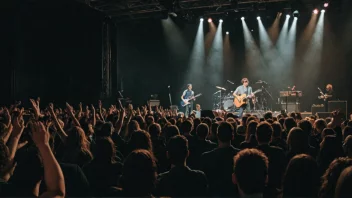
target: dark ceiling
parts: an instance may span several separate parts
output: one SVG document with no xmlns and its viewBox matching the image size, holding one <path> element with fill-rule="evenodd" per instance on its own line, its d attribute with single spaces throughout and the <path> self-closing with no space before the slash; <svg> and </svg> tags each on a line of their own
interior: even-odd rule
<svg viewBox="0 0 352 198">
<path fill-rule="evenodd" d="M 199 18 L 201 16 L 208 17 L 206 16 L 222 15 L 228 15 L 233 13 L 255 11 L 253 12 L 273 11 L 277 12 L 281 10 L 287 10 L 296 9 L 303 10 L 321 6 L 327 0 L 76 0 L 88 5 L 89 6 L 104 13 L 112 19 L 118 22 L 151 18 L 166 18 L 170 15 L 176 17 L 181 17 L 188 21 L 192 21 Z M 332 4 L 342 0 L 328 0 Z"/>
</svg>

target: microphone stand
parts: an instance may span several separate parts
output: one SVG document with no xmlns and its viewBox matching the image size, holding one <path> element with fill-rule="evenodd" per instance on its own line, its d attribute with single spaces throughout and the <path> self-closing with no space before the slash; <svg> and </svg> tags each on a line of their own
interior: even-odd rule
<svg viewBox="0 0 352 198">
<path fill-rule="evenodd" d="M 172 105 L 171 93 L 170 88 L 170 86 L 168 86 L 169 91 L 169 95 L 170 105 L 170 109 Z"/>
</svg>

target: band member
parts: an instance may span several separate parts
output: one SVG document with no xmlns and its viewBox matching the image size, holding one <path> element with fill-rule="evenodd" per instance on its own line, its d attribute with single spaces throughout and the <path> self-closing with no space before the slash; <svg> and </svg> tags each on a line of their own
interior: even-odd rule
<svg viewBox="0 0 352 198">
<path fill-rule="evenodd" d="M 196 119 L 197 118 L 201 118 L 201 108 L 200 104 L 196 104 L 196 110 L 194 111 Z"/>
<path fill-rule="evenodd" d="M 324 95 L 325 96 L 324 99 L 324 104 L 326 112 L 328 112 L 328 102 L 332 100 L 333 100 L 334 95 L 333 90 L 333 86 L 331 84 L 327 84 L 326 87 L 326 91 Z"/>
<path fill-rule="evenodd" d="M 240 95 L 245 94 L 249 97 L 247 98 L 252 98 L 254 95 L 252 91 L 252 87 L 249 86 L 249 82 L 247 78 L 243 78 L 241 81 L 242 85 L 237 87 L 233 94 L 235 97 Z M 248 101 L 247 104 L 244 105 L 239 108 L 239 117 L 241 118 L 245 109 L 246 109 L 247 112 L 250 111 L 250 104 Z"/>
<path fill-rule="evenodd" d="M 185 101 L 185 99 L 189 99 L 193 97 L 194 97 L 194 90 L 193 92 L 192 90 L 192 84 L 188 84 L 187 87 L 187 88 L 183 93 L 181 97 L 182 101 L 186 102 Z M 190 104 L 189 104 L 184 107 L 185 109 L 185 117 L 190 117 L 188 116 L 192 113 L 193 109 L 193 101 L 196 99 L 194 98 L 194 99 L 189 101 Z"/>
</svg>

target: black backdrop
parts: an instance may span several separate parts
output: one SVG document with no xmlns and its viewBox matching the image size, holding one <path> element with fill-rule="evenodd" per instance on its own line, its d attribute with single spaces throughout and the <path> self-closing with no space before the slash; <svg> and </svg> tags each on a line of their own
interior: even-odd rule
<svg viewBox="0 0 352 198">
<path fill-rule="evenodd" d="M 30 97 L 40 96 L 44 102 L 54 101 L 61 104 L 66 101 L 73 102 L 84 101 L 88 103 L 92 103 L 99 99 L 101 88 L 101 48 L 102 24 L 104 17 L 101 13 L 75 1 L 63 0 L 58 2 L 38 0 L 16 0 L 2 2 L 0 17 L 2 28 L 0 32 L 0 72 L 1 104 L 7 104 L 14 99 L 26 101 Z M 117 64 L 113 68 L 113 97 L 122 87 L 125 95 L 131 97 L 136 104 L 144 104 L 151 94 L 159 94 L 162 104 L 169 105 L 167 85 L 171 85 L 173 103 L 178 103 L 180 95 L 186 84 L 185 76 L 194 39 L 196 35 L 198 24 L 183 24 L 179 27 L 185 40 L 185 45 L 178 50 L 170 50 L 167 45 L 167 37 L 163 32 L 163 28 L 159 20 L 145 20 L 147 21 L 116 24 L 116 37 L 113 41 L 118 51 L 113 53 L 117 58 Z M 316 86 L 322 87 L 327 83 L 333 83 L 340 99 L 352 101 L 352 97 L 348 88 L 352 86 L 350 76 L 351 72 L 352 54 L 351 46 L 352 20 L 350 9 L 351 2 L 346 1 L 342 11 L 327 14 L 324 35 L 323 66 L 315 70 L 322 70 L 312 79 L 307 78 L 302 79 L 301 74 L 308 71 L 306 66 L 295 62 L 292 82 L 285 82 L 273 88 L 273 94 L 288 84 L 294 84 L 305 93 L 303 104 L 303 110 L 310 110 L 310 105 L 316 102 Z M 240 20 L 227 22 L 223 25 L 231 31 L 230 40 L 233 56 L 226 58 L 224 67 L 226 71 L 222 77 L 222 85 L 232 88 L 225 80 L 233 80 L 238 84 L 242 76 L 248 76 L 253 82 L 259 78 L 251 75 L 251 71 L 246 71 L 243 35 Z M 308 21 L 302 17 L 298 23 L 297 38 L 301 35 Z M 199 101 L 206 109 L 211 107 L 209 95 L 205 95 Z M 199 92 L 207 92 L 211 93 L 215 91 L 213 86 L 203 86 L 202 88 L 194 87 Z M 258 32 L 255 19 L 252 23 L 248 21 L 250 28 L 254 29 L 253 35 L 258 41 Z M 262 79 L 268 81 L 281 77 L 276 74 L 265 74 Z M 264 25 L 268 28 L 271 22 L 263 19 Z M 204 32 L 209 30 L 205 25 Z"/>
</svg>

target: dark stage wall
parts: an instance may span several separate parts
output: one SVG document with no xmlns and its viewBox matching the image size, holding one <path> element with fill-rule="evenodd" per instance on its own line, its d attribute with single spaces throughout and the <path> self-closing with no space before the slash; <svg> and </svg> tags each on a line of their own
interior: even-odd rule
<svg viewBox="0 0 352 198">
<path fill-rule="evenodd" d="M 7 104 L 15 99 L 17 100 L 28 101 L 28 97 L 36 97 L 40 96 L 44 102 L 54 101 L 62 104 L 66 101 L 73 102 L 83 101 L 91 103 L 98 100 L 101 86 L 101 28 L 103 17 L 100 13 L 78 2 L 65 0 L 61 1 L 47 1 L 39 0 L 35 1 L 23 0 L 18 0 L 14 1 L 7 1 L 6 6 L 1 8 L 1 20 L 3 21 L 0 33 L 0 57 L 1 89 L 4 94 L 1 94 L 0 103 Z"/>
<path fill-rule="evenodd" d="M 279 91 L 295 84 L 297 89 L 303 91 L 304 95 L 301 101 L 303 111 L 309 111 L 313 103 L 318 104 L 322 102 L 317 100 L 318 92 L 317 87 L 324 89 L 327 83 L 333 84 L 340 100 L 347 100 L 352 103 L 352 96 L 348 90 L 352 85 L 350 77 L 352 62 L 350 45 L 352 32 L 351 26 L 352 20 L 352 14 L 347 5 L 342 6 L 342 10 L 326 13 L 324 31 L 324 38 L 321 63 L 321 67 L 312 67 L 302 61 L 307 49 L 307 45 L 310 41 L 301 39 L 310 17 L 302 14 L 297 26 L 297 48 L 292 67 L 280 68 L 276 70 L 265 64 L 250 69 L 246 66 L 244 42 L 241 20 L 233 21 L 224 20 L 223 31 L 230 30 L 231 56 L 227 54 L 224 63 L 224 74 L 219 85 L 231 89 L 240 84 L 240 79 L 244 76 L 248 77 L 252 83 L 260 79 L 273 84 L 271 89 L 276 103 Z M 124 23 L 116 25 L 117 31 L 118 78 L 115 82 L 120 86 L 122 82 L 125 95 L 131 97 L 136 104 L 145 104 L 151 94 L 159 94 L 159 98 L 165 106 L 169 105 L 167 85 L 171 85 L 173 103 L 179 103 L 180 95 L 185 88 L 187 81 L 185 81 L 190 56 L 195 37 L 197 33 L 198 24 L 183 24 L 176 21 L 181 35 L 174 35 L 177 33 L 165 34 L 160 20 L 148 20 L 141 22 Z M 206 109 L 212 109 L 212 94 L 216 91 L 215 86 L 219 84 L 210 84 L 205 76 L 213 75 L 209 73 L 204 73 L 204 84 L 194 87 L 194 91 L 206 93 L 197 101 Z M 259 37 L 257 21 L 253 18 L 251 23 L 248 18 L 248 27 L 254 30 L 252 34 L 258 45 Z M 174 46 L 170 48 L 170 39 L 177 39 L 181 36 L 185 43 Z M 206 35 L 209 30 L 208 23 L 204 20 L 204 36 L 206 41 Z M 270 27 L 272 19 L 262 19 L 266 28 Z M 227 79 L 232 80 L 237 84 L 233 86 L 226 83 Z M 199 81 L 203 80 L 198 78 L 192 81 Z M 284 19 L 282 19 L 280 25 L 282 27 Z"/>
</svg>

